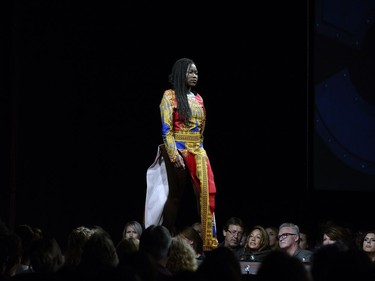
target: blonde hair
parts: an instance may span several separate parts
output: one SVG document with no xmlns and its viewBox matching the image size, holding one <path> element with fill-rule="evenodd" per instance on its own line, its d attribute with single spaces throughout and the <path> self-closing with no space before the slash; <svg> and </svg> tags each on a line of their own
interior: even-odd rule
<svg viewBox="0 0 375 281">
<path fill-rule="evenodd" d="M 172 243 L 170 247 L 168 260 L 166 266 L 173 274 L 184 271 L 189 271 L 193 272 L 197 270 L 198 264 L 196 257 L 196 253 L 194 250 L 186 240 L 178 236 L 172 237 Z"/>
</svg>

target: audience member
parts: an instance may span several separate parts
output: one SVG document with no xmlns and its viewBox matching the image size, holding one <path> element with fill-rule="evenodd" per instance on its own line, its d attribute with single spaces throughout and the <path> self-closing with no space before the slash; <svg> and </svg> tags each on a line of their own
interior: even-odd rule
<svg viewBox="0 0 375 281">
<path fill-rule="evenodd" d="M 197 231 L 200 236 L 201 236 L 201 223 L 200 222 L 196 222 L 192 224 L 192 227 Z"/>
<path fill-rule="evenodd" d="M 42 229 L 35 226 L 31 226 L 31 227 L 33 231 L 35 240 L 37 240 L 43 237 L 44 236 L 43 233 Z"/>
<path fill-rule="evenodd" d="M 278 249 L 279 247 L 277 238 L 278 232 L 278 227 L 273 225 L 271 225 L 265 228 L 265 229 L 268 234 L 269 238 L 269 244 L 272 250 Z"/>
<path fill-rule="evenodd" d="M 130 269 L 140 277 L 141 281 L 157 281 L 158 276 L 159 272 L 158 270 L 159 266 L 157 264 L 155 259 L 151 255 L 151 254 L 145 251 L 139 251 L 139 250 L 129 254 L 128 258 L 124 258 L 120 259 L 118 264 L 117 271 L 120 277 L 125 277 L 119 280 L 128 280 L 128 278 L 124 278 L 128 275 L 129 269 Z"/>
<path fill-rule="evenodd" d="M 143 231 L 143 226 L 137 221 L 130 221 L 126 223 L 124 227 L 123 232 L 122 238 L 125 239 L 133 238 L 140 239 L 140 237 Z"/>
<path fill-rule="evenodd" d="M 174 274 L 185 271 L 190 271 L 195 272 L 198 267 L 198 263 L 196 257 L 196 253 L 195 251 L 188 242 L 188 241 L 180 236 L 176 236 L 172 238 L 172 242 L 169 251 L 169 255 L 166 267 L 170 270 L 172 274 Z"/>
<path fill-rule="evenodd" d="M 269 239 L 268 234 L 264 228 L 260 225 L 256 225 L 250 229 L 249 235 L 247 237 L 243 252 L 239 260 L 246 261 L 262 262 L 267 255 L 272 251 L 269 244 Z"/>
<path fill-rule="evenodd" d="M 361 248 L 367 255 L 374 264 L 375 262 L 375 230 L 370 230 L 372 231 L 366 231 L 363 235 L 362 244 Z"/>
<path fill-rule="evenodd" d="M 16 234 L 21 238 L 22 252 L 21 262 L 20 263 L 17 269 L 17 270 L 16 274 L 33 272 L 33 270 L 30 263 L 30 250 L 34 241 L 36 241 L 40 236 L 36 234 L 31 226 L 27 224 L 20 224 L 15 227 L 14 232 Z"/>
<path fill-rule="evenodd" d="M 16 274 L 17 269 L 20 263 L 22 254 L 22 242 L 19 236 L 12 232 L 8 231 L 4 227 L 0 234 L 0 280 L 3 281 L 13 278 Z"/>
<path fill-rule="evenodd" d="M 188 226 L 183 228 L 179 231 L 178 236 L 180 236 L 185 239 L 186 239 L 189 244 L 194 250 L 196 254 L 196 258 L 200 260 L 204 259 L 205 253 L 204 255 L 203 246 L 203 242 L 201 237 L 197 231 L 191 226 Z"/>
<path fill-rule="evenodd" d="M 98 280 L 102 279 L 105 280 L 107 274 L 111 274 L 118 265 L 119 261 L 114 243 L 109 233 L 101 227 L 96 225 L 90 228 L 94 231 L 90 237 L 84 244 L 80 262 L 77 267 L 76 271 L 78 275 L 78 279 L 86 279 L 88 280 L 93 279 Z"/>
<path fill-rule="evenodd" d="M 312 281 L 312 280 L 308 271 L 300 259 L 290 255 L 286 252 L 282 251 L 271 251 L 265 258 L 259 267 L 257 272 L 256 279 L 258 281 Z"/>
<path fill-rule="evenodd" d="M 242 236 L 240 243 L 240 244 L 241 247 L 245 247 L 246 243 L 247 243 L 247 239 L 249 234 L 249 231 L 246 226 L 245 226 Z"/>
<path fill-rule="evenodd" d="M 355 240 L 353 236 L 352 230 L 348 227 L 345 227 L 341 225 L 337 224 L 333 222 L 329 222 L 323 226 L 323 230 L 322 245 L 326 245 L 335 243 L 338 241 L 340 241 L 349 248 L 351 248 L 355 247 Z"/>
<path fill-rule="evenodd" d="M 34 271 L 38 273 L 51 273 L 56 272 L 62 267 L 64 263 L 64 258 L 60 246 L 55 238 L 44 237 L 40 238 L 33 243 L 31 248 L 30 255 L 31 265 Z"/>
<path fill-rule="evenodd" d="M 357 248 L 348 248 L 347 245 L 338 239 L 335 243 L 323 245 L 321 248 L 316 249 L 312 257 L 312 261 L 310 270 L 313 281 L 333 281 L 331 280 L 350 281 L 356 280 L 365 281 L 375 280 L 375 265 L 368 258 L 364 252 Z"/>
<path fill-rule="evenodd" d="M 58 280 L 61 276 L 56 273 L 62 268 L 64 262 L 64 258 L 60 246 L 55 238 L 51 237 L 46 237 L 43 235 L 42 237 L 33 242 L 30 251 L 30 264 L 33 270 L 32 272 L 26 273 L 21 273 L 16 275 L 12 277 L 12 281 L 49 281 Z"/>
<path fill-rule="evenodd" d="M 292 256 L 296 257 L 303 262 L 310 262 L 311 257 L 313 252 L 309 250 L 301 249 L 299 246 L 299 234 L 300 236 L 299 228 L 296 224 L 292 223 L 284 223 L 280 225 L 277 237 L 279 241 L 279 246 L 280 250 L 285 252 Z"/>
<path fill-rule="evenodd" d="M 311 237 L 311 232 L 306 228 L 300 228 L 300 234 L 299 245 L 301 249 L 309 250 L 313 251 L 314 248 L 313 243 Z"/>
<path fill-rule="evenodd" d="M 305 281 L 357 280 L 366 281 L 375 280 L 375 231 L 359 231 L 355 240 L 350 229 L 331 222 L 325 224 L 320 233 L 323 238 L 320 248 L 312 248 L 310 242 L 310 233 L 293 223 L 282 223 L 277 232 L 278 247 L 272 249 L 270 239 L 273 230 L 271 226 L 265 228 L 259 225 L 250 228 L 243 247 L 240 243 L 246 229 L 242 220 L 237 217 L 231 217 L 225 223 L 223 230 L 224 239 L 218 248 L 203 253 L 202 238 L 192 225 L 181 228 L 175 237 L 162 225 L 153 225 L 141 230 L 140 238 L 134 238 L 136 231 L 128 231 L 130 237 L 126 237 L 126 228 L 124 228 L 124 237 L 115 247 L 110 235 L 101 227 L 97 225 L 90 227 L 81 226 L 72 230 L 68 237 L 68 246 L 63 256 L 59 245 L 55 239 L 47 237 L 40 230 L 38 236 L 33 228 L 27 225 L 19 225 L 14 233 L 4 227 L 0 234 L 0 281 L 37 281 L 98 280 L 118 281 L 122 280 L 137 281 L 174 281 L 191 280 L 208 281 L 216 279 L 235 280 L 245 280 L 247 275 L 241 273 L 241 261 L 254 261 L 260 264 L 255 276 L 250 279 L 258 281 L 272 280 Z M 22 253 L 27 253 L 29 261 L 28 274 L 15 273 L 20 264 Z M 29 246 L 22 251 L 22 246 L 27 246 L 20 237 L 29 242 Z"/>
<path fill-rule="evenodd" d="M 116 247 L 116 251 L 120 261 L 131 258 L 133 253 L 138 252 L 139 248 L 139 243 L 140 243 L 139 239 L 130 237 L 132 238 L 123 239 L 118 243 Z"/>
<path fill-rule="evenodd" d="M 89 239 L 94 232 L 92 229 L 86 226 L 78 226 L 73 229 L 69 234 L 67 240 L 67 247 L 64 253 L 64 257 L 65 261 L 63 266 L 64 270 L 67 269 L 75 269 L 80 263 L 84 245 Z"/>
<path fill-rule="evenodd" d="M 156 263 L 158 267 L 158 271 L 157 280 L 165 280 L 169 279 L 172 275 L 171 271 L 166 267 L 168 261 L 168 257 L 170 246 L 172 242 L 172 237 L 170 232 L 166 226 L 160 225 L 149 225 L 143 232 L 140 238 L 139 251 L 145 252 L 149 253 Z"/>
<path fill-rule="evenodd" d="M 5 222 L 0 218 L 0 234 L 9 234 L 11 232 Z"/>
<path fill-rule="evenodd" d="M 206 257 L 196 271 L 198 278 L 207 281 L 227 280 L 236 281 L 242 281 L 242 275 L 240 263 L 234 251 L 229 247 L 219 247 L 215 249 L 206 253 Z M 234 220 L 238 222 L 238 219 Z"/>
<path fill-rule="evenodd" d="M 237 217 L 230 217 L 225 223 L 223 230 L 224 241 L 219 244 L 219 247 L 225 247 L 229 248 L 234 251 L 235 255 L 238 259 L 238 261 L 243 253 L 243 251 L 244 247 L 240 244 L 242 239 L 242 235 L 243 235 L 245 229 L 245 225 L 242 219 Z"/>
</svg>

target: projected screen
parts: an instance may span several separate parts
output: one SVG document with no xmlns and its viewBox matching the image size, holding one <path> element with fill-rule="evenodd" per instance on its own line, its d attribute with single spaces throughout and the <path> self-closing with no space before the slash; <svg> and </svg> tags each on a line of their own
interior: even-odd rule
<svg viewBox="0 0 375 281">
<path fill-rule="evenodd" d="M 313 88 L 314 97 L 313 108 L 313 180 L 315 189 L 348 190 L 375 190 L 375 68 L 375 1 L 327 1 L 321 0 L 314 3 L 314 25 L 312 38 Z"/>
</svg>

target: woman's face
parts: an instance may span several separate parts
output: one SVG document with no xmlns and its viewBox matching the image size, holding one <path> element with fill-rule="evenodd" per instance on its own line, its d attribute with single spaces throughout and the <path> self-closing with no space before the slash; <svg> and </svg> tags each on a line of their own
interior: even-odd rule
<svg viewBox="0 0 375 281">
<path fill-rule="evenodd" d="M 307 249 L 308 247 L 307 235 L 306 234 L 301 232 L 300 235 L 299 243 L 299 247 L 303 249 Z"/>
<path fill-rule="evenodd" d="M 261 233 L 259 229 L 254 229 L 250 234 L 248 240 L 248 246 L 251 250 L 255 251 L 259 249 L 261 246 Z"/>
<path fill-rule="evenodd" d="M 324 245 L 328 245 L 333 244 L 337 241 L 336 240 L 332 240 L 328 235 L 324 234 L 323 237 L 323 238 L 322 244 Z"/>
<path fill-rule="evenodd" d="M 363 250 L 368 253 L 374 253 L 375 251 L 375 233 L 367 233 L 365 237 L 363 243 Z"/>
<path fill-rule="evenodd" d="M 268 233 L 269 239 L 269 244 L 272 248 L 277 242 L 277 233 L 271 228 L 266 228 L 266 232 Z"/>
<path fill-rule="evenodd" d="M 125 234 L 124 237 L 125 239 L 134 238 L 138 239 L 140 238 L 138 234 L 138 233 L 135 228 L 131 226 L 127 226 L 127 227 L 124 234 Z"/>
<path fill-rule="evenodd" d="M 195 64 L 192 64 L 188 67 L 186 77 L 186 82 L 188 87 L 191 88 L 195 87 L 198 81 L 198 72 L 197 68 Z"/>
</svg>

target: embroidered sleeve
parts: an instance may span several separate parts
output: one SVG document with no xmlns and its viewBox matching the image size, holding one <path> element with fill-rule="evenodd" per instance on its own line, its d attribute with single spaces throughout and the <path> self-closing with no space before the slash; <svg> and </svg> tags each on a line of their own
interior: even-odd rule
<svg viewBox="0 0 375 281">
<path fill-rule="evenodd" d="M 176 105 L 175 95 L 173 90 L 168 90 L 164 92 L 163 97 L 160 104 L 160 109 L 162 128 L 162 135 L 163 141 L 167 150 L 167 152 L 172 163 L 175 163 L 178 153 L 175 142 L 173 128 L 173 116 L 177 106 Z"/>
</svg>

